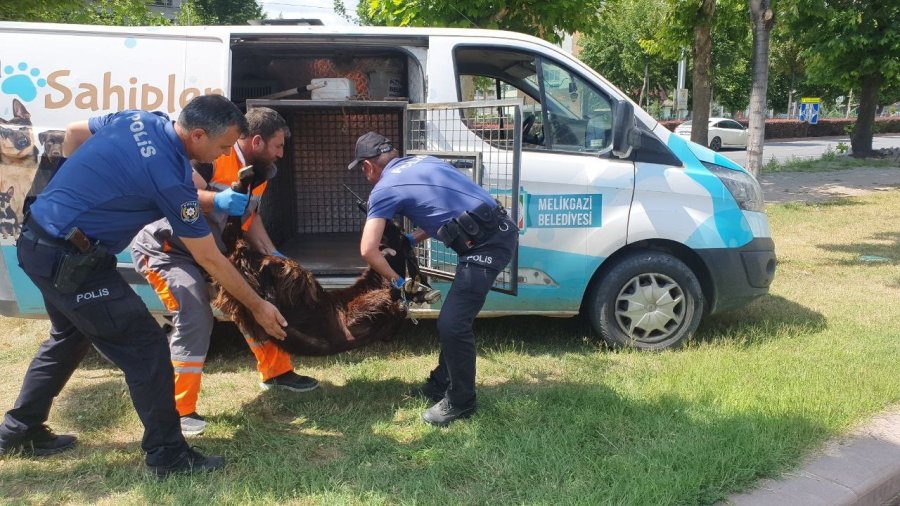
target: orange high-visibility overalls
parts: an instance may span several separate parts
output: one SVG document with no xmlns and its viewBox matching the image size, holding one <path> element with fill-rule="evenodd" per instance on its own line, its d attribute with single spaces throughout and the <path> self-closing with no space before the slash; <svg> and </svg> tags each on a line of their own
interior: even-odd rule
<svg viewBox="0 0 900 506">
<path fill-rule="evenodd" d="M 174 329 L 170 336 L 171 359 L 175 370 L 175 393 L 176 407 L 181 417 L 195 412 L 201 385 L 202 372 L 208 349 L 214 321 L 206 275 L 179 241 L 172 237 L 170 225 L 163 219 L 149 225 L 139 232 L 132 245 L 132 254 L 136 270 L 144 276 L 173 316 Z M 261 381 L 265 381 L 293 370 L 290 356 L 270 342 L 260 342 L 244 336 L 256 358 Z M 236 144 L 229 154 L 221 156 L 214 162 L 212 175 L 208 190 L 221 191 L 230 187 L 237 179 L 238 170 L 245 165 L 244 157 Z M 243 218 L 243 229 L 248 231 L 251 221 L 256 218 L 259 201 L 267 185 L 265 181 L 252 190 L 251 199 Z M 228 217 L 222 213 L 216 212 L 206 216 L 214 233 L 220 233 Z M 266 180 L 275 176 L 275 166 L 267 168 Z"/>
</svg>

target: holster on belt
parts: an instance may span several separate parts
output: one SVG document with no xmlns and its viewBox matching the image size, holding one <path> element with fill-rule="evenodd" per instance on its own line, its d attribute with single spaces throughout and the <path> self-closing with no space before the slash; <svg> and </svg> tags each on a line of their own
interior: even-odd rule
<svg viewBox="0 0 900 506">
<path fill-rule="evenodd" d="M 59 262 L 52 282 L 55 289 L 66 294 L 74 293 L 87 279 L 108 254 L 106 248 L 97 242 L 88 242 L 89 246 L 85 248 L 82 243 L 69 239 L 71 243 L 77 247 L 77 251 L 69 250 L 64 253 Z M 75 229 L 72 232 L 82 233 Z M 87 238 L 82 235 L 85 241 Z"/>
</svg>

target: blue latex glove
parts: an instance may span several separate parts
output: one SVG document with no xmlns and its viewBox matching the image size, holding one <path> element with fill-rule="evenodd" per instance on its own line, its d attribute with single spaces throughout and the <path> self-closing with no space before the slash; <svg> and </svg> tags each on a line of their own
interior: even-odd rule
<svg viewBox="0 0 900 506">
<path fill-rule="evenodd" d="M 402 290 L 405 282 L 405 278 L 401 277 L 399 277 L 391 283 L 393 287 Z"/>
<path fill-rule="evenodd" d="M 411 246 L 415 246 L 417 243 L 412 233 L 408 233 L 404 235 L 409 241 L 411 245 Z"/>
<path fill-rule="evenodd" d="M 246 210 L 249 200 L 249 195 L 240 193 L 229 188 L 221 192 L 216 193 L 214 197 L 214 208 L 218 211 L 225 212 L 231 216 L 242 216 Z"/>
<path fill-rule="evenodd" d="M 282 253 L 277 250 L 273 250 L 273 251 L 271 254 L 271 256 L 273 256 L 281 258 L 287 258 Z"/>
</svg>

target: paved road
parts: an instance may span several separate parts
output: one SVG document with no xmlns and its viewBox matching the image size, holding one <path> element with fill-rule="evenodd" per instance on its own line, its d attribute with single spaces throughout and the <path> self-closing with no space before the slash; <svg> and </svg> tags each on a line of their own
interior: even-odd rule
<svg viewBox="0 0 900 506">
<path fill-rule="evenodd" d="M 787 160 L 792 157 L 801 158 L 817 158 L 829 148 L 833 150 L 839 142 L 850 145 L 849 137 L 816 137 L 810 138 L 775 140 L 766 141 L 763 152 L 764 163 L 774 157 L 781 161 Z M 873 149 L 895 147 L 900 147 L 900 134 L 886 134 L 873 137 Z M 723 150 L 721 153 L 742 166 L 746 166 L 746 150 Z"/>
</svg>

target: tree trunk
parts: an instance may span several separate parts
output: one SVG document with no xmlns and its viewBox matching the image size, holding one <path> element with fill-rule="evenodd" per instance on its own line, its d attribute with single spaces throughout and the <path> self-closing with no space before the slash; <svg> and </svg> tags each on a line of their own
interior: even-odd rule
<svg viewBox="0 0 900 506">
<path fill-rule="evenodd" d="M 712 47 L 711 31 L 715 7 L 715 0 L 703 0 L 698 12 L 697 23 L 694 28 L 693 67 L 692 78 L 693 86 L 692 121 L 692 127 L 691 140 L 704 146 L 708 146 L 708 127 L 710 103 L 710 91 L 712 79 L 711 53 Z"/>
<path fill-rule="evenodd" d="M 871 75 L 862 76 L 857 118 L 851 138 L 851 145 L 854 157 L 864 157 L 871 154 L 872 148 L 874 121 L 880 87 L 884 78 L 881 73 L 869 74 Z"/>
<path fill-rule="evenodd" d="M 755 177 L 760 173 L 763 165 L 763 153 L 766 113 L 770 32 L 774 24 L 774 13 L 769 7 L 769 0 L 749 0 L 749 5 L 753 30 L 752 87 L 750 99 L 749 124 L 749 135 L 747 149 L 747 168 Z"/>
<path fill-rule="evenodd" d="M 638 104 L 640 107 L 645 99 L 649 101 L 648 95 L 649 93 L 649 76 L 648 71 L 649 65 L 645 63 L 645 69 L 643 82 L 638 102 Z M 646 103 L 641 107 L 647 107 Z"/>
</svg>

